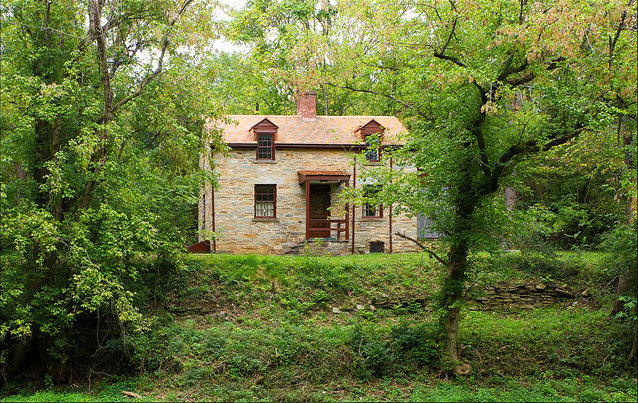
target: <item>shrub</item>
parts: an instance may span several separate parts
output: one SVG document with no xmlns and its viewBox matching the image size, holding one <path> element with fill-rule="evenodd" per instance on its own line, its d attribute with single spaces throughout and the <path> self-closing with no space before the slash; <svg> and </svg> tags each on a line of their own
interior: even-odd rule
<svg viewBox="0 0 638 403">
<path fill-rule="evenodd" d="M 422 324 L 414 326 L 399 326 L 392 328 L 392 334 L 394 345 L 398 355 L 408 363 L 414 363 L 418 365 L 436 365 L 441 356 L 440 353 L 440 347 L 438 341 L 440 339 L 436 324 L 427 322 Z"/>
</svg>

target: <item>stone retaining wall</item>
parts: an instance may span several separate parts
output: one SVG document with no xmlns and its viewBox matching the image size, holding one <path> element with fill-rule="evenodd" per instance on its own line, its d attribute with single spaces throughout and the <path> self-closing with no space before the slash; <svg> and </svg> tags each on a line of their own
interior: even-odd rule
<svg viewBox="0 0 638 403">
<path fill-rule="evenodd" d="M 555 284 L 549 284 L 540 283 L 536 284 L 528 284 L 513 286 L 494 286 L 486 287 L 481 291 L 486 295 L 468 300 L 479 303 L 469 307 L 485 311 L 515 309 L 532 309 L 542 307 L 550 306 L 562 299 L 567 298 L 575 298 L 575 295 L 565 286 L 559 286 Z"/>
<path fill-rule="evenodd" d="M 515 309 L 533 309 L 550 306 L 564 299 L 576 298 L 575 294 L 565 285 L 561 286 L 555 284 L 533 283 L 512 286 L 498 285 L 485 287 L 479 291 L 475 290 L 466 292 L 465 298 L 469 303 L 469 310 L 496 311 Z M 399 297 L 370 300 L 366 304 L 352 302 L 330 307 L 331 311 L 336 314 L 347 313 L 351 311 L 374 310 L 381 308 L 389 309 L 402 308 L 419 303 L 424 311 L 432 311 L 432 296 L 425 294 L 421 295 L 403 296 Z M 209 314 L 218 312 L 207 307 L 196 307 L 174 307 L 170 310 L 181 315 L 196 315 Z M 479 297 L 472 296 L 478 294 L 485 294 Z M 222 310 L 219 315 L 226 315 Z"/>
<path fill-rule="evenodd" d="M 575 298 L 575 294 L 565 285 L 537 283 L 528 283 L 521 285 L 498 285 L 485 287 L 479 290 L 468 290 L 465 294 L 465 299 L 470 303 L 469 310 L 475 310 L 490 311 L 516 309 L 532 309 L 549 306 L 563 299 Z M 416 295 L 374 300 L 369 301 L 368 308 L 372 310 L 379 308 L 395 308 L 406 307 L 415 303 L 421 304 L 424 310 L 429 311 L 432 305 L 432 295 Z"/>
</svg>

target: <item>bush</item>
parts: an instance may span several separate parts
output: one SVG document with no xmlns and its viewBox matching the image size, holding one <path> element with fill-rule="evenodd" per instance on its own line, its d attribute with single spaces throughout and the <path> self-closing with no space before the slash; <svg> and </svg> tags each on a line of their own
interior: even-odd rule
<svg viewBox="0 0 638 403">
<path fill-rule="evenodd" d="M 425 323 L 414 326 L 399 326 L 392 328 L 392 334 L 394 345 L 398 355 L 404 360 L 406 364 L 411 364 L 435 366 L 441 357 L 441 351 L 438 341 L 441 337 L 438 333 L 438 327 L 435 323 Z"/>
</svg>

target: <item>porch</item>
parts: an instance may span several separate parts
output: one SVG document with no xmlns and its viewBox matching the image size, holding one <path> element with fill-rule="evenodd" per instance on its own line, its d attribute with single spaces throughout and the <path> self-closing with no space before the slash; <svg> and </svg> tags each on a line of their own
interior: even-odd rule
<svg viewBox="0 0 638 403">
<path fill-rule="evenodd" d="M 305 186 L 306 202 L 306 231 L 305 240 L 316 239 L 332 240 L 339 241 L 344 240 L 348 241 L 350 237 L 349 222 L 349 204 L 346 204 L 343 213 L 343 218 L 333 218 L 331 209 L 333 196 L 337 193 L 332 188 L 345 184 L 345 188 L 349 187 L 350 174 L 340 171 L 298 171 L 299 181 L 299 186 Z"/>
</svg>

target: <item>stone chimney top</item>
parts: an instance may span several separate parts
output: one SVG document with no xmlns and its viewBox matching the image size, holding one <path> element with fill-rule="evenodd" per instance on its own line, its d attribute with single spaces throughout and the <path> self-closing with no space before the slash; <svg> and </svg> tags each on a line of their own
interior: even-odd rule
<svg viewBox="0 0 638 403">
<path fill-rule="evenodd" d="M 306 120 L 313 121 L 316 119 L 316 91 L 307 91 L 302 95 L 300 96 L 297 102 L 297 114 L 302 120 Z"/>
</svg>

